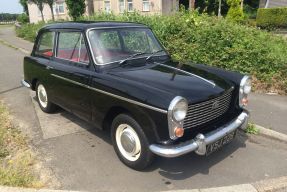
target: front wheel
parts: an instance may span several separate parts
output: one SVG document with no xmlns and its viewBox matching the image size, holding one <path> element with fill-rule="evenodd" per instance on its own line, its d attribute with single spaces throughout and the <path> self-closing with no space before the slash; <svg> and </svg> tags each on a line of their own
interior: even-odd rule
<svg viewBox="0 0 287 192">
<path fill-rule="evenodd" d="M 47 113 L 51 113 L 55 111 L 57 107 L 56 105 L 49 101 L 49 99 L 47 91 L 45 87 L 42 83 L 38 82 L 36 86 L 36 96 L 40 107 L 42 111 L 46 112 Z"/>
<path fill-rule="evenodd" d="M 117 155 L 122 162 L 129 167 L 136 170 L 142 170 L 151 164 L 154 156 L 149 149 L 149 144 L 148 140 L 145 135 L 145 134 L 140 126 L 131 116 L 124 114 L 120 114 L 113 120 L 111 130 L 111 135 L 114 148 Z"/>
</svg>

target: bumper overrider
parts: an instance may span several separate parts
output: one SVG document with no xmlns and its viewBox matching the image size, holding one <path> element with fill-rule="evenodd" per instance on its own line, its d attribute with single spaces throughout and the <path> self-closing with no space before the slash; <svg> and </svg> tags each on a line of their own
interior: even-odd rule
<svg viewBox="0 0 287 192">
<path fill-rule="evenodd" d="M 246 129 L 247 125 L 248 125 L 249 113 L 248 111 L 244 110 L 239 116 L 228 123 L 222 126 L 217 129 L 206 134 L 205 135 L 200 133 L 193 139 L 176 145 L 172 145 L 168 146 L 159 144 L 152 144 L 148 147 L 152 152 L 160 156 L 167 157 L 175 157 L 183 155 L 194 151 L 195 152 L 199 155 L 205 155 L 206 153 L 206 146 L 222 138 L 228 134 L 240 128 L 242 129 Z"/>
</svg>

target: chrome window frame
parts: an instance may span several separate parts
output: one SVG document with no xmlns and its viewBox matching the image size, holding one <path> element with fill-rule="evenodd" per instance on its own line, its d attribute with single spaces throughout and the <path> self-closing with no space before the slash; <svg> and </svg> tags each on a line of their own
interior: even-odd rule
<svg viewBox="0 0 287 192">
<path fill-rule="evenodd" d="M 64 31 L 58 30 L 60 31 L 54 31 L 56 32 L 55 37 L 55 41 L 56 41 L 54 45 L 54 58 L 61 60 L 62 60 L 75 63 L 81 64 L 87 66 L 89 66 L 91 61 L 90 62 L 90 58 L 89 57 L 89 62 L 73 61 L 68 59 L 62 58 L 57 56 L 59 41 L 59 34 L 62 33 L 80 33 L 81 37 L 80 38 L 84 40 L 86 46 L 86 43 L 85 37 L 84 39 L 83 37 L 84 33 L 80 31 L 74 30 L 76 31 L 71 30 L 73 31 Z M 89 54 L 88 51 L 89 45 L 87 46 L 86 47 L 87 51 L 87 54 Z M 80 44 L 81 46 L 81 43 Z"/>
</svg>

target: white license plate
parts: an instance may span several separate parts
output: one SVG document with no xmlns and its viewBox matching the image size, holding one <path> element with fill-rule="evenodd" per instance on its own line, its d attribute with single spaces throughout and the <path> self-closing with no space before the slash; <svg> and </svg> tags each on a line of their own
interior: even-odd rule
<svg viewBox="0 0 287 192">
<path fill-rule="evenodd" d="M 209 155 L 214 152 L 218 150 L 225 145 L 229 143 L 234 139 L 236 134 L 236 130 L 226 135 L 220 139 L 206 146 L 206 155 Z"/>
</svg>

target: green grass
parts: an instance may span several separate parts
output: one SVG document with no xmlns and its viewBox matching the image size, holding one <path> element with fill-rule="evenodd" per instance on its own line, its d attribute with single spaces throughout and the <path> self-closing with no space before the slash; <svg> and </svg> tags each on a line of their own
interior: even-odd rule
<svg viewBox="0 0 287 192">
<path fill-rule="evenodd" d="M 0 103 L 0 185 L 3 185 L 19 187 L 36 187 L 40 186 L 40 182 L 38 182 L 37 177 L 34 176 L 33 170 L 33 166 L 35 162 L 35 158 L 33 154 L 27 144 L 26 139 L 20 132 L 18 129 L 13 126 L 10 120 L 8 111 L 5 107 L 1 101 Z"/>
<path fill-rule="evenodd" d="M 253 125 L 255 124 L 249 123 L 245 131 L 246 133 L 251 134 L 255 134 L 255 135 L 259 134 L 259 129 L 255 127 L 257 126 Z"/>
</svg>

